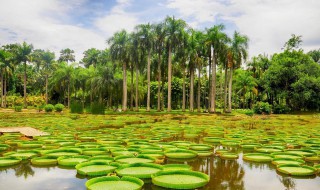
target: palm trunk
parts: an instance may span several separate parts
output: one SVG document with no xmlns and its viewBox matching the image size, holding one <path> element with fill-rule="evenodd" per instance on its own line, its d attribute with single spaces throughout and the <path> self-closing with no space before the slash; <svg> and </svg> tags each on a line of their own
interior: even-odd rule
<svg viewBox="0 0 320 190">
<path fill-rule="evenodd" d="M 162 85 L 161 90 L 161 98 L 162 102 L 161 111 L 164 111 L 165 106 L 164 101 L 164 86 L 165 82 L 166 81 L 162 80 L 162 84 L 160 85 Z M 164 80 L 164 77 L 163 78 Z"/>
<path fill-rule="evenodd" d="M 223 79 L 222 81 L 223 77 L 222 79 L 223 74 L 223 70 L 221 67 L 220 73 L 220 77 L 221 75 L 220 80 L 220 102 L 223 102 L 224 97 L 223 96 Z"/>
<path fill-rule="evenodd" d="M 198 85 L 197 100 L 197 111 L 200 112 L 201 112 L 201 104 L 200 106 L 201 100 L 200 102 L 201 98 L 201 77 L 200 79 L 201 75 L 201 66 L 199 63 L 198 72 Z"/>
<path fill-rule="evenodd" d="M 6 98 L 7 94 L 7 80 L 5 76 L 4 81 L 4 105 L 5 109 L 7 106 L 7 102 Z"/>
<path fill-rule="evenodd" d="M 46 93 L 46 104 L 48 104 L 48 76 L 47 74 L 45 79 L 46 81 L 45 80 L 46 85 L 45 83 Z"/>
<path fill-rule="evenodd" d="M 139 90 L 139 71 L 138 64 L 136 64 L 136 88 L 135 103 L 135 111 L 139 111 L 139 104 L 138 100 L 139 101 L 138 99 L 139 95 L 138 91 L 139 93 L 138 88 Z"/>
<path fill-rule="evenodd" d="M 182 111 L 185 112 L 186 106 L 186 93 L 185 78 L 185 67 L 184 62 L 182 67 L 183 77 L 183 95 L 182 100 L 183 98 L 182 103 Z"/>
<path fill-rule="evenodd" d="M 194 110 L 194 72 L 192 67 L 191 65 L 190 72 L 190 101 L 189 99 L 190 107 L 190 112 L 193 112 Z"/>
<path fill-rule="evenodd" d="M 171 45 L 169 45 L 169 50 L 168 54 L 169 52 L 168 61 L 168 104 L 167 111 L 170 112 L 171 110 L 171 79 L 172 65 L 171 60 L 172 54 L 171 49 Z"/>
<path fill-rule="evenodd" d="M 234 68 L 230 67 L 230 73 L 229 84 L 228 91 L 229 89 L 228 96 L 229 94 L 228 99 L 228 112 L 231 113 L 232 109 L 232 103 L 231 105 L 232 101 L 231 103 L 232 97 L 232 75 L 233 69 Z"/>
<path fill-rule="evenodd" d="M 131 83 L 130 98 L 130 111 L 133 111 L 133 96 L 134 88 L 133 81 L 134 75 L 133 77 L 134 73 L 133 71 L 134 69 L 132 64 L 131 69 Z"/>
<path fill-rule="evenodd" d="M 68 81 L 68 96 L 67 94 L 68 98 L 68 107 L 70 110 L 70 81 Z"/>
<path fill-rule="evenodd" d="M 150 110 L 150 71 L 151 53 L 150 48 L 148 52 L 147 68 L 147 106 L 146 111 L 149 112 Z"/>
<path fill-rule="evenodd" d="M 158 58 L 158 98 L 157 111 L 160 112 L 161 110 L 161 51 L 159 51 Z"/>
<path fill-rule="evenodd" d="M 215 109 L 216 89 L 216 64 L 215 53 L 213 49 L 212 64 L 213 62 L 212 67 L 212 71 L 211 86 L 211 90 L 210 103 L 211 101 L 210 107 L 210 111 L 208 112 L 213 113 L 216 111 Z"/>
<path fill-rule="evenodd" d="M 26 68 L 26 62 L 24 62 L 24 108 L 27 108 L 26 95 L 27 97 L 26 86 L 27 79 Z"/>
<path fill-rule="evenodd" d="M 127 83 L 126 68 L 126 63 L 123 63 L 123 91 L 122 106 L 122 110 L 125 111 L 127 110 Z"/>
<path fill-rule="evenodd" d="M 227 106 L 227 72 L 228 74 L 227 69 L 227 64 L 225 67 L 225 74 L 224 89 L 224 110 L 223 108 L 224 112 L 226 112 Z"/>
<path fill-rule="evenodd" d="M 4 107 L 3 94 L 3 86 L 4 88 L 3 81 L 4 83 L 3 78 L 3 77 L 0 73 L 1 86 L 1 90 L 0 88 L 1 92 L 1 107 Z"/>
<path fill-rule="evenodd" d="M 211 105 L 213 104 L 212 99 L 212 79 L 213 81 L 212 77 L 213 79 L 212 72 L 212 49 L 210 45 L 209 61 L 209 69 L 208 67 L 209 71 L 209 94 L 208 98 L 209 96 L 208 101 L 208 111 L 211 112 L 212 112 L 211 109 Z"/>
</svg>

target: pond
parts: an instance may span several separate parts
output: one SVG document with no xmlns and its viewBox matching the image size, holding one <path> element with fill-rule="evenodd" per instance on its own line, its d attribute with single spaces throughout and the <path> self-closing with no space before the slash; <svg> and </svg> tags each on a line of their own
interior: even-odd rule
<svg viewBox="0 0 320 190">
<path fill-rule="evenodd" d="M 2 147 L 1 157 L 20 157 L 12 153 L 27 153 L 31 158 L 25 158 L 18 164 L 6 167 L 0 166 L 0 190 L 61 190 L 86 190 L 85 184 L 91 177 L 78 174 L 76 169 L 72 167 L 63 167 L 57 164 L 49 166 L 37 166 L 31 163 L 30 159 L 49 155 L 57 157 L 61 154 L 72 155 L 85 154 L 84 160 L 96 155 L 109 155 L 112 161 L 117 161 L 114 157 L 124 155 L 137 156 L 136 160 L 143 160 L 149 157 L 139 157 L 139 154 L 160 154 L 160 158 L 150 160 L 162 165 L 173 164 L 183 164 L 191 166 L 192 170 L 207 174 L 210 180 L 206 185 L 196 189 L 203 190 L 254 190 L 258 189 L 269 190 L 279 189 L 294 190 L 320 190 L 320 174 L 294 177 L 278 172 L 277 167 L 271 160 L 282 153 L 289 157 L 297 157 L 297 159 L 285 158 L 290 162 L 295 161 L 311 168 L 319 164 L 320 144 L 319 121 L 310 124 L 301 118 L 296 118 L 300 123 L 296 126 L 290 123 L 290 118 L 286 116 L 286 124 L 292 127 L 270 127 L 283 122 L 283 118 L 266 121 L 255 120 L 253 125 L 259 125 L 263 127 L 252 127 L 252 122 L 246 123 L 236 117 L 215 117 L 213 121 L 211 117 L 193 116 L 173 117 L 164 118 L 160 116 L 147 116 L 121 117 L 120 122 L 116 116 L 93 117 L 87 116 L 78 120 L 68 120 L 70 117 L 63 117 L 59 119 L 52 117 L 47 120 L 53 128 L 48 127 L 48 122 L 37 126 L 37 122 L 30 119 L 37 129 L 41 129 L 52 134 L 51 136 L 38 137 L 31 140 L 16 134 L 5 134 L 0 136 L 0 148 Z M 259 162 L 243 158 L 251 153 L 258 154 L 271 157 L 269 161 Z M 165 190 L 165 188 L 154 185 L 150 179 L 144 179 L 144 190 Z M 197 153 L 197 157 L 188 159 L 172 158 L 168 153 L 175 154 L 181 151 L 183 155 Z M 225 152 L 234 157 L 227 159 L 223 157 Z M 248 149 L 243 147 L 255 146 Z M 301 124 L 309 128 L 302 128 Z M 128 159 L 122 157 L 122 161 Z M 119 165 L 121 159 L 117 159 Z M 116 123 L 111 125 L 105 123 Z M 65 150 L 60 152 L 56 150 Z"/>
</svg>

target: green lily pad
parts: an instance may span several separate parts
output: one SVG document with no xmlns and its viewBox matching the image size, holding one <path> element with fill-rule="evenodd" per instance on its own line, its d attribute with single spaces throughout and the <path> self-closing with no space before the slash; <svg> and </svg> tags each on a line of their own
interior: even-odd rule
<svg viewBox="0 0 320 190">
<path fill-rule="evenodd" d="M 15 165 L 20 163 L 22 159 L 21 158 L 11 157 L 0 157 L 0 167 L 3 167 Z"/>
<path fill-rule="evenodd" d="M 278 164 L 277 171 L 280 171 L 278 172 L 282 173 L 294 176 L 305 176 L 312 175 L 316 174 L 317 170 L 315 168 L 308 166 L 303 166 L 295 164 L 280 164 L 279 166 Z"/>
<path fill-rule="evenodd" d="M 119 177 L 115 176 L 106 176 L 102 177 L 99 177 L 91 179 L 86 182 L 86 186 L 88 190 L 135 190 L 140 190 L 144 184 L 144 182 L 138 178 L 126 176 L 121 178 L 121 180 Z"/>
<path fill-rule="evenodd" d="M 158 186 L 167 188 L 178 189 L 193 189 L 201 187 L 206 185 L 209 181 L 209 176 L 200 172 L 199 172 L 184 170 L 178 171 L 180 170 L 174 170 L 172 171 L 162 171 L 152 175 L 152 183 Z"/>
<path fill-rule="evenodd" d="M 163 168 L 162 166 L 157 164 L 143 163 L 137 163 L 133 164 L 130 164 L 122 166 L 119 168 L 115 170 L 118 176 L 130 176 L 140 178 L 151 178 L 151 175 L 156 173 L 162 170 Z"/>
<path fill-rule="evenodd" d="M 271 162 L 273 158 L 271 155 L 262 153 L 248 153 L 243 155 L 243 160 L 257 162 Z"/>
</svg>

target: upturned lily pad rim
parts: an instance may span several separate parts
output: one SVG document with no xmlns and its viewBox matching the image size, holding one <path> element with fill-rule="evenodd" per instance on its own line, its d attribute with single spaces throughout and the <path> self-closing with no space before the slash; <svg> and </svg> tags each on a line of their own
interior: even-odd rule
<svg viewBox="0 0 320 190">
<path fill-rule="evenodd" d="M 168 171 L 161 171 L 151 175 L 152 181 L 152 183 L 158 186 L 167 188 L 178 189 L 193 189 L 198 188 L 204 186 L 208 183 L 210 179 L 209 176 L 203 173 L 194 171 L 184 170 L 170 170 Z M 174 178 L 175 175 L 186 175 L 198 177 L 200 179 L 199 182 L 195 183 L 193 183 L 191 182 L 186 184 L 172 183 L 175 179 Z M 165 176 L 163 175 L 171 175 L 170 181 L 163 182 L 158 180 L 157 177 L 161 176 Z"/>
<path fill-rule="evenodd" d="M 317 169 L 316 169 L 313 167 L 304 165 L 292 164 L 279 164 L 277 167 L 277 171 L 281 173 L 282 173 L 294 176 L 306 176 L 313 175 L 317 173 Z M 283 168 L 291 168 L 289 167 L 296 168 L 302 168 L 307 169 L 310 171 L 308 172 L 301 172 L 303 171 L 299 172 L 296 171 L 292 172 L 288 171 L 285 169 Z"/>
<path fill-rule="evenodd" d="M 13 157 L 7 156 L 9 157 L 0 157 L 0 167 L 4 167 L 11 166 L 19 164 L 22 160 L 21 158 Z M 10 162 L 7 162 L 8 160 Z M 5 161 L 6 159 L 7 161 Z"/>
<path fill-rule="evenodd" d="M 121 166 L 117 163 L 111 163 L 96 161 L 89 161 L 87 162 L 83 162 L 76 165 L 75 167 L 78 173 L 82 175 L 94 176 L 98 176 L 105 175 L 113 171 L 118 167 Z M 93 171 L 89 172 L 85 172 L 81 171 L 81 168 L 88 166 L 92 166 L 93 165 L 98 165 L 107 166 L 111 166 L 115 167 L 109 170 L 97 171 L 98 172 Z"/>
<path fill-rule="evenodd" d="M 49 166 L 56 165 L 57 163 L 57 158 L 49 156 L 42 156 L 40 157 L 35 157 L 31 159 L 31 161 L 32 165 L 41 166 Z"/>
<path fill-rule="evenodd" d="M 296 161 L 295 162 L 300 164 L 297 165 L 301 165 L 305 163 L 305 161 L 301 159 L 287 158 L 275 158 L 272 160 L 272 164 L 276 165 L 280 165 L 276 162 L 279 161 L 290 161 L 288 162 L 292 161 Z M 283 162 L 282 164 L 284 164 Z"/>
<path fill-rule="evenodd" d="M 173 150 L 169 150 L 164 152 L 166 157 L 170 158 L 174 158 L 185 159 L 194 158 L 198 156 L 197 152 L 191 150 L 183 149 L 177 149 Z M 183 153 L 181 154 L 179 156 L 179 153 Z M 184 156 L 183 154 L 184 152 Z"/>
<path fill-rule="evenodd" d="M 247 153 L 243 155 L 243 160 L 257 162 L 271 162 L 273 158 L 270 154 L 262 153 Z M 256 157 L 254 156 L 263 156 L 266 158 Z"/>
<path fill-rule="evenodd" d="M 226 153 L 222 153 L 218 156 L 222 159 L 227 159 L 225 160 L 231 159 L 232 160 L 240 158 L 238 157 L 240 156 L 236 153 L 230 152 L 224 152 Z"/>
<path fill-rule="evenodd" d="M 57 158 L 58 164 L 62 166 L 75 166 L 80 163 L 79 162 L 75 160 L 78 159 L 86 159 L 86 161 L 88 161 L 90 157 L 91 156 L 81 155 L 77 155 L 73 156 L 62 156 Z M 76 161 L 71 160 L 73 159 Z M 85 162 L 84 160 L 83 162 Z"/>
<path fill-rule="evenodd" d="M 130 176 L 139 178 L 143 179 L 147 178 L 151 178 L 151 174 L 145 174 L 141 173 L 139 174 L 128 174 L 121 172 L 121 171 L 125 169 L 130 168 L 146 167 L 154 169 L 158 169 L 160 171 L 156 171 L 158 172 L 163 170 L 163 166 L 158 164 L 148 163 L 135 163 L 133 164 L 125 164 L 116 169 L 115 172 L 120 176 Z"/>
<path fill-rule="evenodd" d="M 95 190 L 89 187 L 96 183 L 107 181 L 126 181 L 131 182 L 139 186 L 137 187 L 139 188 L 131 189 L 129 190 L 140 190 L 144 184 L 144 182 L 140 179 L 135 177 L 125 176 L 120 179 L 118 176 L 105 176 L 101 177 L 97 177 L 89 180 L 85 184 L 88 189 L 89 190 Z"/>
<path fill-rule="evenodd" d="M 174 170 L 192 170 L 192 167 L 190 165 L 186 164 L 167 164 L 163 165 L 163 171 Z"/>
</svg>

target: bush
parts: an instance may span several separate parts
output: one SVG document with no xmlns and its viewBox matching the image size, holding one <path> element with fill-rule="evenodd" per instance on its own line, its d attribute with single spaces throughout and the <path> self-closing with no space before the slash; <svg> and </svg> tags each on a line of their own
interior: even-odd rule
<svg viewBox="0 0 320 190">
<path fill-rule="evenodd" d="M 257 102 L 253 107 L 253 109 L 254 113 L 259 114 L 270 114 L 271 112 L 271 107 L 269 103 L 265 102 Z"/>
<path fill-rule="evenodd" d="M 15 106 L 14 108 L 15 112 L 22 112 L 22 106 Z"/>
<path fill-rule="evenodd" d="M 105 114 L 105 108 L 103 104 L 97 103 L 91 103 L 90 110 L 91 114 L 103 114 L 101 115 Z"/>
<path fill-rule="evenodd" d="M 286 114 L 290 112 L 290 108 L 286 105 L 281 104 L 277 104 L 273 106 L 273 113 L 278 114 Z"/>
<path fill-rule="evenodd" d="M 38 105 L 37 108 L 39 112 L 43 111 L 43 110 L 45 106 L 46 105 Z"/>
<path fill-rule="evenodd" d="M 51 104 L 47 104 L 47 106 L 46 104 L 44 108 L 45 112 L 52 112 L 54 110 L 54 106 Z"/>
<path fill-rule="evenodd" d="M 54 107 L 55 111 L 58 112 L 62 112 L 65 106 L 62 104 L 56 104 Z"/>
<path fill-rule="evenodd" d="M 72 104 L 71 102 L 70 109 L 71 109 L 70 112 L 73 113 L 77 113 L 82 114 L 84 111 L 82 104 L 79 102 L 73 102 Z"/>
<path fill-rule="evenodd" d="M 247 110 L 243 113 L 246 114 L 248 116 L 253 116 L 254 115 L 254 111 L 250 110 Z"/>
</svg>

